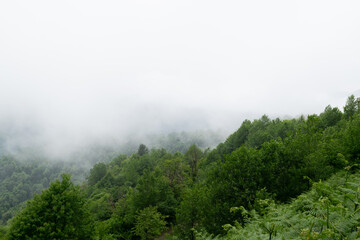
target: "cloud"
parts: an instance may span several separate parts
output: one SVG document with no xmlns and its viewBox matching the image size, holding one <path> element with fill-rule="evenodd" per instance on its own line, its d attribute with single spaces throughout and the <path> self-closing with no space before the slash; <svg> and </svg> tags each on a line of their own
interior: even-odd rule
<svg viewBox="0 0 360 240">
<path fill-rule="evenodd" d="M 31 135 L 43 136 L 36 140 L 49 149 L 69 148 L 90 139 L 120 138 L 131 134 L 214 128 L 236 129 L 244 119 L 258 117 L 265 113 L 271 116 L 293 115 L 319 113 L 328 104 L 341 107 L 349 94 L 359 88 L 360 66 L 360 31 L 359 1 L 353 1 L 265 1 L 248 2 L 244 1 L 181 1 L 177 2 L 161 1 L 70 1 L 52 2 L 39 1 L 9 1 L 0 3 L 0 118 L 4 121 L 16 122 L 15 126 L 31 126 L 37 130 Z"/>
</svg>

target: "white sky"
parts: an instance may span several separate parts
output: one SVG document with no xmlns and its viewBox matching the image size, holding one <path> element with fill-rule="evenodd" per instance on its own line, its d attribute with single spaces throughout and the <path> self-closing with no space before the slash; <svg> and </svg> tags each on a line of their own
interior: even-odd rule
<svg viewBox="0 0 360 240">
<path fill-rule="evenodd" d="M 303 0 L 299 1 L 233 1 L 191 0 L 171 1 L 146 0 L 112 1 L 48 1 L 22 1 L 0 1 L 0 118 L 14 117 L 17 122 L 35 123 L 47 130 L 47 134 L 56 137 L 61 135 L 70 138 L 87 134 L 95 137 L 134 131 L 157 131 L 165 128 L 182 130 L 213 127 L 220 128 L 239 126 L 244 117 L 258 117 L 265 113 L 273 117 L 280 116 L 319 113 L 329 104 L 342 108 L 348 96 L 360 89 L 360 1 Z"/>
</svg>

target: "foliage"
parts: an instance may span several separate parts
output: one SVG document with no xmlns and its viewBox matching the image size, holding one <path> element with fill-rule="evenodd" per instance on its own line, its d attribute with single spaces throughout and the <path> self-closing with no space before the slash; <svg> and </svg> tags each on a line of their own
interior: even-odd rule
<svg viewBox="0 0 360 240">
<path fill-rule="evenodd" d="M 99 181 L 105 176 L 107 171 L 106 166 L 104 163 L 96 163 L 93 168 L 90 170 L 90 174 L 88 178 L 88 183 L 90 186 L 94 185 Z"/>
<path fill-rule="evenodd" d="M 224 224 L 233 222 L 235 216 L 229 213 L 229 208 L 236 206 L 242 206 L 249 208 L 253 205 L 256 195 L 257 190 L 259 190 L 263 180 L 261 175 L 261 171 L 263 168 L 259 153 L 254 149 L 250 149 L 243 146 L 238 149 L 229 155 L 227 155 L 224 163 L 218 165 L 210 174 L 207 183 L 210 189 L 211 213 L 210 219 L 214 220 L 204 224 L 205 228 L 212 233 L 220 233 L 220 229 L 217 227 Z"/>
<path fill-rule="evenodd" d="M 346 174 L 343 170 L 327 181 L 315 183 L 310 191 L 301 195 L 289 204 L 281 204 L 277 205 L 270 201 L 267 206 L 267 214 L 261 216 L 257 211 L 246 211 L 248 218 L 247 222 L 243 225 L 229 225 L 223 226 L 227 229 L 227 233 L 224 237 L 219 236 L 216 238 L 205 233 L 198 233 L 198 239 L 222 239 L 226 240 L 241 239 L 343 239 L 359 239 L 360 235 L 359 224 L 360 218 L 360 214 L 358 206 L 360 198 L 360 171 L 346 178 Z"/>
<path fill-rule="evenodd" d="M 43 159 L 35 160 L 29 159 L 26 161 L 21 161 L 13 156 L 5 156 L 0 157 L 0 225 L 5 223 L 15 215 L 19 208 L 21 203 L 33 197 L 35 193 L 39 193 L 44 189 L 49 187 L 50 182 L 60 178 L 62 172 L 74 173 L 76 182 L 79 183 L 85 174 L 84 169 L 75 166 L 75 164 L 58 162 L 51 163 Z"/>
<path fill-rule="evenodd" d="M 7 233 L 8 231 L 8 227 L 4 226 L 0 226 L 0 240 L 5 240 L 6 238 Z"/>
<path fill-rule="evenodd" d="M 12 222 L 9 232 L 9 240 L 14 239 L 92 239 L 93 235 L 91 219 L 85 205 L 85 199 L 79 188 L 74 186 L 70 179 L 70 175 L 62 175 L 62 180 L 61 182 L 57 180 L 50 185 L 49 189 L 45 190 L 39 195 L 35 195 L 34 199 L 28 201 L 26 207 L 15 218 Z"/>
<path fill-rule="evenodd" d="M 196 178 L 198 173 L 198 163 L 200 159 L 202 156 L 202 152 L 196 145 L 192 145 L 187 151 L 185 154 L 185 156 L 191 168 L 191 175 L 193 179 L 194 182 Z"/>
<path fill-rule="evenodd" d="M 324 128 L 334 126 L 342 119 L 342 113 L 337 107 L 333 108 L 329 105 L 325 108 L 325 109 L 323 113 L 320 114 L 320 116 L 322 123 L 322 127 Z"/>
<path fill-rule="evenodd" d="M 143 209 L 144 210 L 139 211 L 136 217 L 134 231 L 135 235 L 139 236 L 142 240 L 150 239 L 154 239 L 156 237 L 160 236 L 161 233 L 165 230 L 166 230 L 166 225 L 165 216 L 161 215 L 162 214 L 157 211 L 157 207 L 153 207 L 152 206 L 148 207 Z"/>
<path fill-rule="evenodd" d="M 176 224 L 177 222 L 176 231 L 181 238 L 182 239 L 194 239 L 194 230 L 201 230 L 201 224 L 206 220 L 211 206 L 210 205 L 208 193 L 208 187 L 204 186 L 198 184 L 191 188 L 184 189 L 181 202 L 177 210 L 176 215 Z"/>
<path fill-rule="evenodd" d="M 354 95 L 352 95 L 348 97 L 346 104 L 344 107 L 344 117 L 347 119 L 353 118 L 354 114 L 359 113 L 360 109 L 360 99 L 358 98 L 356 99 Z"/>
<path fill-rule="evenodd" d="M 148 153 L 149 151 L 148 149 L 144 144 L 140 144 L 138 150 L 138 154 L 139 156 L 143 156 L 143 155 Z"/>
<path fill-rule="evenodd" d="M 345 133 L 344 142 L 348 158 L 353 160 L 353 162 L 360 163 L 360 114 L 357 114 L 348 122 L 347 127 L 345 130 Z"/>
</svg>

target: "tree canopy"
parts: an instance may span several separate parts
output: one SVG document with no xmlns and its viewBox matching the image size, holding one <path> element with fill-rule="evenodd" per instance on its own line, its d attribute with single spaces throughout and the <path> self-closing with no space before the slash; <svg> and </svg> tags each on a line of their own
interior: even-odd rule
<svg viewBox="0 0 360 240">
<path fill-rule="evenodd" d="M 93 239 L 93 230 L 91 218 L 85 206 L 85 199 L 79 187 L 74 186 L 69 175 L 63 174 L 61 182 L 58 180 L 52 183 L 48 189 L 43 191 L 40 195 L 36 195 L 32 200 L 28 201 L 25 208 L 16 216 L 11 225 L 9 232 L 9 240 L 16 239 L 42 239 L 46 240 L 55 239 L 69 239 L 78 240 Z"/>
</svg>

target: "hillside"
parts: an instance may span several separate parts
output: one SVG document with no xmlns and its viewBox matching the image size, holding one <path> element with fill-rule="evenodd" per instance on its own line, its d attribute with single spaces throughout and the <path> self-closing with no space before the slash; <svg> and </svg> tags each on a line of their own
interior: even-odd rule
<svg viewBox="0 0 360 240">
<path fill-rule="evenodd" d="M 204 149 L 214 145 L 219 142 L 223 138 L 219 132 L 208 131 L 186 132 L 153 135 L 145 137 L 135 137 L 124 144 L 93 144 L 77 151 L 73 153 L 61 160 L 52 158 L 36 148 L 31 149 L 18 147 L 17 151 L 9 151 L 7 142 L 11 142 L 12 136 L 3 133 L 7 131 L 2 131 L 3 135 L 0 136 L 0 225 L 4 225 L 7 221 L 13 217 L 20 207 L 23 202 L 32 198 L 36 194 L 49 187 L 50 182 L 60 178 L 61 174 L 68 173 L 72 175 L 72 181 L 77 184 L 82 184 L 86 179 L 89 174 L 89 170 L 95 164 L 99 162 L 108 163 L 116 157 L 118 157 L 119 152 L 126 155 L 120 155 L 126 157 L 136 152 L 138 147 L 141 142 L 148 143 L 152 140 L 150 146 L 165 149 L 170 153 L 180 152 L 185 153 L 190 146 L 194 144 Z M 16 133 L 21 136 L 24 133 L 18 132 Z M 8 149 L 3 151 L 1 149 Z"/>
</svg>

